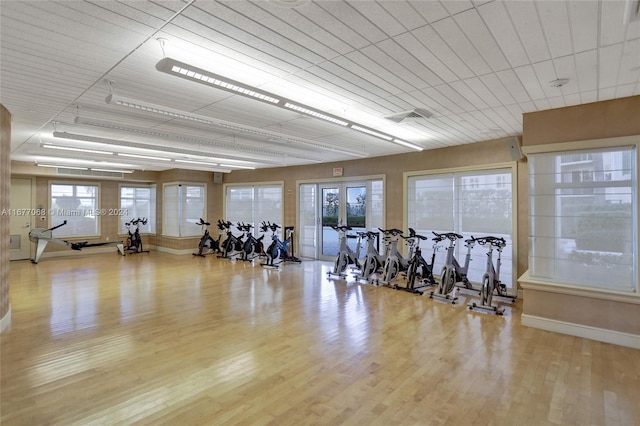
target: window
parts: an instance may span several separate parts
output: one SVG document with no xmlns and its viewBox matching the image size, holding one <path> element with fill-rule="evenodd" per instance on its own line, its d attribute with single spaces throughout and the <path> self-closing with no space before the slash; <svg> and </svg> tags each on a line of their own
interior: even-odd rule
<svg viewBox="0 0 640 426">
<path fill-rule="evenodd" d="M 281 184 L 263 184 L 259 185 L 239 186 L 231 185 L 227 185 L 225 192 L 225 219 L 235 224 L 239 222 L 251 223 L 255 228 L 254 233 L 258 233 L 257 229 L 263 221 L 274 222 L 284 227 L 282 222 L 283 218 L 282 198 L 283 190 Z"/>
<path fill-rule="evenodd" d="M 50 215 L 51 226 L 55 226 L 67 221 L 66 225 L 61 227 L 55 231 L 56 237 L 95 236 L 99 236 L 99 224 L 98 219 L 100 215 L 99 204 L 99 185 L 50 183 Z"/>
<path fill-rule="evenodd" d="M 636 155 L 635 146 L 610 148 L 529 154 L 530 182 L 530 277 L 557 283 L 634 293 L 637 288 L 637 198 Z"/>
<path fill-rule="evenodd" d="M 163 185 L 163 235 L 177 237 L 184 237 L 201 236 L 201 231 L 200 226 L 196 224 L 200 218 L 206 218 L 206 190 L 204 184 L 171 183 Z"/>
<path fill-rule="evenodd" d="M 505 238 L 508 247 L 502 252 L 500 279 L 509 289 L 514 286 L 513 270 L 514 249 L 513 244 L 513 201 L 512 168 L 482 170 L 436 174 L 427 174 L 407 176 L 407 226 L 415 229 L 418 234 L 433 237 L 432 231 L 439 232 L 457 232 L 466 238 L 491 235 Z M 477 244 L 473 249 L 468 274 L 469 279 L 473 282 L 480 283 L 485 270 L 485 249 Z M 456 258 L 463 264 L 466 253 L 465 241 L 460 239 L 456 246 Z M 437 274 L 444 262 L 444 247 L 436 251 L 435 270 Z M 421 246 L 424 258 L 429 260 L 433 252 L 432 244 L 425 241 Z"/>
<path fill-rule="evenodd" d="M 140 224 L 140 233 L 155 233 L 156 199 L 156 189 L 155 185 L 141 186 L 126 186 L 122 185 L 120 188 L 120 212 L 123 213 L 120 217 L 121 227 L 121 232 L 126 232 L 126 228 L 125 224 L 131 220 L 137 218 L 147 218 L 147 225 Z"/>
</svg>

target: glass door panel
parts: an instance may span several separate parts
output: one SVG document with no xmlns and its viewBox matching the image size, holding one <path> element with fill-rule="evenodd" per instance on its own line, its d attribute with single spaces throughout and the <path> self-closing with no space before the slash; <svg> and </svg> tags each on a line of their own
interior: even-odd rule
<svg viewBox="0 0 640 426">
<path fill-rule="evenodd" d="M 338 233 L 332 227 L 344 222 L 340 222 L 341 216 L 340 189 L 340 185 L 334 185 L 330 186 L 322 186 L 320 191 L 322 211 L 321 218 L 321 256 L 336 256 L 338 252 Z"/>
</svg>

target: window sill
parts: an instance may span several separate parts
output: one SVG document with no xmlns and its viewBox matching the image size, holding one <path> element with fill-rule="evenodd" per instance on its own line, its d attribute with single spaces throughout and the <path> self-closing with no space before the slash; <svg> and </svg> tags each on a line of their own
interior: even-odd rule
<svg viewBox="0 0 640 426">
<path fill-rule="evenodd" d="M 550 281 L 545 281 L 531 277 L 528 270 L 518 278 L 518 282 L 524 290 L 532 290 L 585 297 L 602 300 L 606 300 L 620 302 L 635 304 L 640 304 L 640 297 L 637 292 L 631 293 L 622 292 L 610 290 L 604 290 L 557 283 Z"/>
</svg>

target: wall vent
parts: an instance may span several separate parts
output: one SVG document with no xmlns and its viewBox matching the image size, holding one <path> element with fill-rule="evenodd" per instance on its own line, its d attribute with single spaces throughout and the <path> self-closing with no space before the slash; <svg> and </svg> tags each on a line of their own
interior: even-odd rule
<svg viewBox="0 0 640 426">
<path fill-rule="evenodd" d="M 76 176 L 94 177 L 109 178 L 123 178 L 124 174 L 123 173 L 113 172 L 100 171 L 88 170 L 72 169 L 68 168 L 62 168 L 58 167 L 57 170 L 57 175 Z"/>
<path fill-rule="evenodd" d="M 424 109 L 419 109 L 417 108 L 412 110 L 406 111 L 388 116 L 384 117 L 387 119 L 399 123 L 405 121 L 411 121 L 424 120 L 433 117 L 433 114 L 428 111 Z"/>
</svg>

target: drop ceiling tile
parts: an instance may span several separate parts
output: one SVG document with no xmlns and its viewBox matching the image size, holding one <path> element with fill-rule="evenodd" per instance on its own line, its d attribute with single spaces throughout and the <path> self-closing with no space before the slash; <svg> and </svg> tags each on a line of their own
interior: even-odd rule
<svg viewBox="0 0 640 426">
<path fill-rule="evenodd" d="M 454 20 L 466 35 L 468 39 L 493 71 L 497 71 L 509 68 L 509 64 L 496 41 L 487 27 L 486 27 L 477 10 L 471 9 L 454 16 Z"/>
<path fill-rule="evenodd" d="M 531 63 L 552 59 L 546 43 L 544 34 L 538 16 L 535 1 L 525 0 L 522 1 L 506 2 L 507 10 L 513 25 L 517 29 L 520 40 L 524 47 Z"/>
<path fill-rule="evenodd" d="M 434 74 L 431 78 L 430 84 L 434 84 L 435 81 L 439 81 L 436 84 L 458 80 L 457 76 L 436 56 L 412 33 L 408 32 L 395 38 L 395 40 L 420 62 L 422 68 L 426 67 L 430 70 L 429 72 Z"/>
<path fill-rule="evenodd" d="M 513 70 L 507 70 L 496 73 L 501 82 L 515 100 L 517 103 L 531 101 L 531 98 L 523 85 L 516 74 Z"/>
<path fill-rule="evenodd" d="M 357 1 L 348 3 L 371 23 L 376 27 L 385 33 L 389 38 L 400 34 L 406 31 L 406 29 L 398 19 L 393 14 L 388 12 L 382 5 L 377 2 L 363 2 Z M 398 9 L 402 10 L 406 5 L 398 1 L 396 4 L 391 10 Z"/>
<path fill-rule="evenodd" d="M 439 1 L 410 0 L 407 2 L 412 5 L 415 9 L 427 22 L 432 23 L 440 20 L 449 16 L 449 13 Z"/>
<path fill-rule="evenodd" d="M 599 60 L 600 65 L 599 70 L 599 79 L 598 84 L 600 89 L 612 87 L 617 83 L 617 77 L 620 70 L 620 64 L 623 45 L 621 42 L 617 44 L 605 46 L 600 49 Z"/>
<path fill-rule="evenodd" d="M 455 15 L 473 8 L 475 6 L 468 0 L 446 0 L 441 2 L 451 15 Z"/>
<path fill-rule="evenodd" d="M 621 58 L 617 83 L 619 85 L 627 85 L 631 83 L 637 82 L 640 77 L 640 39 L 624 42 Z"/>
<path fill-rule="evenodd" d="M 596 50 L 592 50 L 575 54 L 575 59 L 578 85 L 581 92 L 593 91 L 597 90 L 598 84 L 598 54 Z"/>
<path fill-rule="evenodd" d="M 438 77 L 435 73 L 421 62 L 414 56 L 412 51 L 402 44 L 394 40 L 386 40 L 375 45 L 386 53 L 389 57 L 394 59 L 397 63 L 402 65 L 406 70 L 418 78 L 414 84 L 417 89 L 428 85 L 432 86 L 442 84 L 443 80 Z"/>
<path fill-rule="evenodd" d="M 600 31 L 600 46 L 603 47 L 623 42 L 625 38 L 626 27 L 623 23 L 623 21 L 625 2 L 616 0 L 612 1 L 608 1 L 603 5 L 601 6 Z"/>
<path fill-rule="evenodd" d="M 378 0 L 377 3 L 386 10 L 386 12 L 393 16 L 398 23 L 403 26 L 405 30 L 411 30 L 429 24 L 416 10 L 411 4 L 411 2 L 404 1 L 400 2 L 395 0 Z"/>
<path fill-rule="evenodd" d="M 426 27 L 422 27 L 415 30 L 411 33 L 419 40 L 421 40 L 428 50 L 438 58 L 450 70 L 461 79 L 469 78 L 474 76 L 473 72 L 453 50 L 445 42 L 431 26 Z"/>
<path fill-rule="evenodd" d="M 351 3 L 328 0 L 329 1 L 322 0 L 315 2 L 335 19 L 340 21 L 344 24 L 349 26 L 353 31 L 359 34 L 363 37 L 370 43 L 376 43 L 388 37 L 384 32 L 356 10 Z"/>
<path fill-rule="evenodd" d="M 571 29 L 567 7 L 567 2 L 547 1 L 545 2 L 537 2 L 536 5 L 540 18 L 547 43 L 552 57 L 556 58 L 570 55 L 573 51 L 571 36 Z"/>
<path fill-rule="evenodd" d="M 474 78 L 467 79 L 463 82 L 485 103 L 490 107 L 496 107 L 502 104 L 483 82 L 482 79 L 474 77 Z"/>
<path fill-rule="evenodd" d="M 489 91 L 491 93 L 495 96 L 502 105 L 507 105 L 512 104 L 516 102 L 514 98 L 509 91 L 498 77 L 497 75 L 493 74 L 487 74 L 479 77 Z"/>
<path fill-rule="evenodd" d="M 577 52 L 582 52 L 598 48 L 599 5 L 596 1 L 582 1 L 580 2 L 568 2 L 570 26 L 574 51 Z"/>
<path fill-rule="evenodd" d="M 505 2 L 490 2 L 479 7 L 478 11 L 480 15 L 512 67 L 522 66 L 529 63 L 529 59 L 505 7 Z"/>
<path fill-rule="evenodd" d="M 572 54 L 564 57 L 553 59 L 553 68 L 555 71 L 558 78 L 569 78 L 569 83 L 562 87 L 562 91 L 565 96 L 569 94 L 574 94 L 579 92 L 579 87 L 577 77 L 575 58 Z"/>
<path fill-rule="evenodd" d="M 468 102 L 476 109 L 484 109 L 488 107 L 487 103 L 470 88 L 465 82 L 461 81 L 451 82 L 450 86 Z"/>
<path fill-rule="evenodd" d="M 432 25 L 439 35 L 466 65 L 473 71 L 475 75 L 482 75 L 492 71 L 480 54 L 474 47 L 467 38 L 456 23 L 453 18 L 448 18 L 437 22 Z"/>
</svg>

